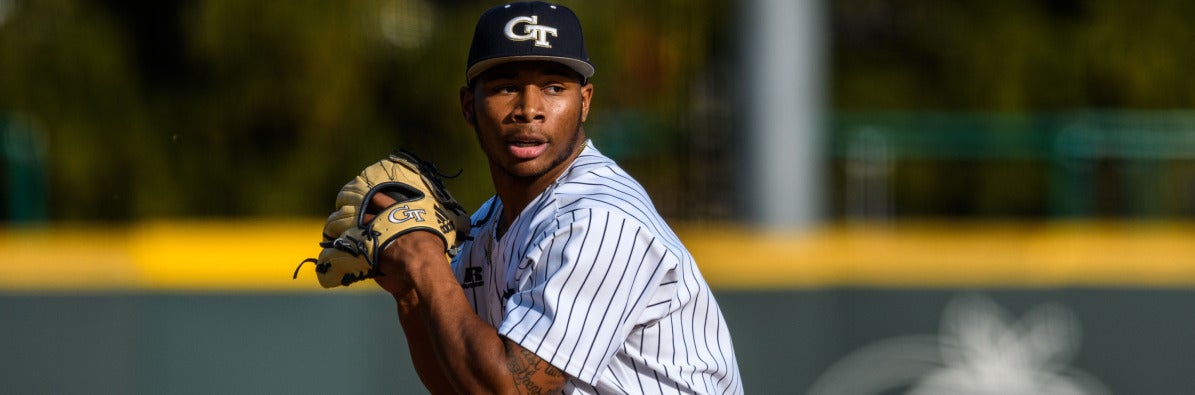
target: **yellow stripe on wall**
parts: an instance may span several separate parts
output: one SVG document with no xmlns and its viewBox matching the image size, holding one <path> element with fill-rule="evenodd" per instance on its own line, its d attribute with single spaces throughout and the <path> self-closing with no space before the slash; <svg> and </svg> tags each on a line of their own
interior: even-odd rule
<svg viewBox="0 0 1195 395">
<path fill-rule="evenodd" d="M 697 260 L 709 282 L 720 288 L 802 288 L 836 286 L 914 287 L 962 287 L 983 286 L 1006 287 L 1105 286 L 1183 287 L 1195 285 L 1195 228 L 1192 224 L 1064 222 L 1048 223 L 921 223 L 886 226 L 838 226 L 804 234 L 770 234 L 741 229 L 685 231 L 680 235 Z"/>
<path fill-rule="evenodd" d="M 297 280 L 291 280 L 293 271 L 303 259 L 318 255 L 322 220 L 297 220 L 290 221 L 176 222 L 154 222 L 121 227 L 70 226 L 31 230 L 9 229 L 0 234 L 0 270 L 7 274 L 0 276 L 0 289 L 21 290 L 194 290 L 198 291 L 225 290 L 300 291 L 321 289 L 316 282 L 312 264 L 305 265 Z M 356 286 L 350 288 L 363 289 L 370 287 Z"/>
<path fill-rule="evenodd" d="M 1163 223 L 1051 222 L 1044 223 L 992 222 L 919 222 L 880 226 L 835 225 L 803 233 L 770 233 L 733 226 L 683 225 L 676 229 L 696 259 L 709 283 L 717 289 L 793 289 L 841 286 L 912 287 L 1043 287 L 1064 286 L 1195 287 L 1195 224 Z M 21 291 L 121 290 L 182 291 L 319 291 L 312 264 L 303 267 L 296 281 L 290 277 L 301 260 L 317 255 L 322 220 L 211 222 L 153 222 L 120 227 L 83 225 L 0 230 L 0 290 Z M 365 282 L 337 292 L 378 291 Z"/>
</svg>

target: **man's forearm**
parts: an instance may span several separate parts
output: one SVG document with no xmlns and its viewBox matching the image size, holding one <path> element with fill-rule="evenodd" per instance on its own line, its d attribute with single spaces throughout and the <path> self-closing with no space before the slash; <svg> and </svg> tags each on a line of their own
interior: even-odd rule
<svg viewBox="0 0 1195 395">
<path fill-rule="evenodd" d="M 386 249 L 380 266 L 384 275 L 374 279 L 396 298 L 401 322 L 421 381 L 434 393 L 450 392 L 465 393 L 539 393 L 559 389 L 566 382 L 563 374 L 520 346 L 499 336 L 496 328 L 481 319 L 472 309 L 443 254 L 443 242 L 426 232 L 415 232 L 399 238 Z M 529 360 L 535 363 L 510 363 Z M 517 356 L 513 360 L 508 354 Z"/>
<path fill-rule="evenodd" d="M 433 264 L 419 268 L 412 264 L 411 279 L 419 302 L 406 312 L 400 311 L 401 320 L 411 322 L 413 326 L 419 325 L 426 332 L 426 340 L 423 344 L 439 363 L 443 377 L 458 393 L 498 392 L 505 393 L 513 390 L 513 382 L 506 367 L 506 356 L 503 341 L 494 327 L 483 321 L 473 312 L 449 268 Z"/>
<path fill-rule="evenodd" d="M 431 339 L 427 323 L 422 314 L 414 313 L 418 308 L 418 298 L 413 289 L 405 294 L 395 296 L 399 319 L 405 335 L 412 362 L 421 381 L 431 394 L 451 394 L 455 392 L 450 382 L 444 374 L 444 370 L 431 346 Z"/>
<path fill-rule="evenodd" d="M 411 356 L 421 380 L 434 393 L 448 392 L 469 393 L 510 393 L 514 388 L 510 373 L 506 368 L 505 345 L 494 327 L 480 319 L 470 306 L 443 253 L 443 242 L 429 232 L 414 232 L 398 238 L 384 250 L 379 267 L 384 275 L 375 278 L 379 285 L 395 296 L 399 318 L 410 348 Z"/>
<path fill-rule="evenodd" d="M 496 328 L 485 322 L 473 311 L 450 270 L 443 266 L 435 266 L 422 270 L 412 270 L 411 279 L 419 299 L 418 308 L 408 314 L 421 315 L 426 321 L 431 348 L 443 367 L 448 380 L 458 393 L 546 394 L 559 391 L 565 384 L 567 379 L 564 373 L 522 346 L 499 335 Z"/>
</svg>

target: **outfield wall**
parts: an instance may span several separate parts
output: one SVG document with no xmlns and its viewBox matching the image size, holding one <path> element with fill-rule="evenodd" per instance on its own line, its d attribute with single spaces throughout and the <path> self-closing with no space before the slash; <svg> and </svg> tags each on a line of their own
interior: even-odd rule
<svg viewBox="0 0 1195 395">
<path fill-rule="evenodd" d="M 922 223 L 883 227 L 840 226 L 800 235 L 761 234 L 727 227 L 691 226 L 678 228 L 715 290 L 731 327 L 748 393 L 871 394 L 899 393 L 937 383 L 963 395 L 972 389 L 1036 388 L 1033 393 L 1067 387 L 1094 394 L 1187 394 L 1195 383 L 1195 232 L 1190 225 L 1158 223 L 965 223 Z M 290 278 L 297 262 L 313 252 L 320 221 L 281 222 L 159 223 L 117 228 L 79 227 L 4 232 L 0 246 L 0 393 L 287 393 L 421 393 L 402 340 L 391 300 L 371 286 L 322 291 L 307 268 L 296 281 Z"/>
</svg>

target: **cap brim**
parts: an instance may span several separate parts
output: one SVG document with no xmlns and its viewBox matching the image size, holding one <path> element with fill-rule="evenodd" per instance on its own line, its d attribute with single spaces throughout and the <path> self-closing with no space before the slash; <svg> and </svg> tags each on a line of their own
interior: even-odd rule
<svg viewBox="0 0 1195 395">
<path fill-rule="evenodd" d="M 587 81 L 595 72 L 593 65 L 583 61 L 571 58 L 552 56 L 528 55 L 523 56 L 511 56 L 488 59 L 480 61 L 468 68 L 466 75 L 466 81 L 470 82 L 476 77 L 485 71 L 495 66 L 506 63 L 521 61 L 548 61 L 563 64 L 569 67 L 580 74 Z"/>
</svg>

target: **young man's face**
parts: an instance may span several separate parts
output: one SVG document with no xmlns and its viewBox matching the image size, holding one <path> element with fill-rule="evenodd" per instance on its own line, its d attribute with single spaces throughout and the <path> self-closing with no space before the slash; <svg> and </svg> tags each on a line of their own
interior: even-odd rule
<svg viewBox="0 0 1195 395">
<path fill-rule="evenodd" d="M 466 120 L 473 124 L 481 147 L 493 167 L 517 179 L 534 180 L 546 176 L 554 178 L 567 167 L 569 160 L 578 152 L 585 137 L 582 124 L 586 119 L 592 94 L 592 84 L 581 85 L 579 74 L 566 66 L 554 62 L 530 61 L 508 63 L 496 66 L 477 77 L 472 89 L 466 88 L 461 91 L 462 110 Z"/>
</svg>

